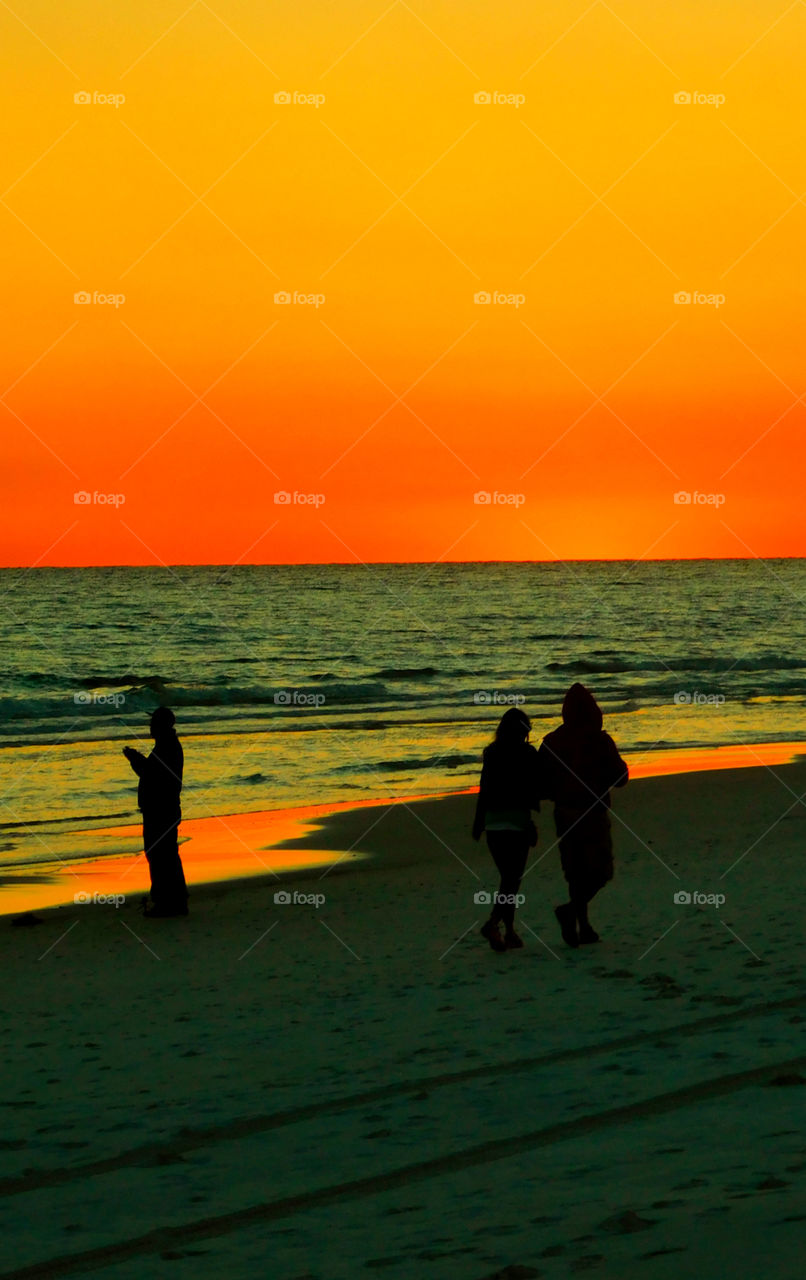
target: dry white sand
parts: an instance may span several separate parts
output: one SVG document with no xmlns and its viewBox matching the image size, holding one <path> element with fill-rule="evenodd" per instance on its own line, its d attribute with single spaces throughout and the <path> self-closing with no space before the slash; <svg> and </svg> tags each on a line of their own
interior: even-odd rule
<svg viewBox="0 0 806 1280">
<path fill-rule="evenodd" d="M 41 913 L 41 923 L 21 928 L 4 919 L 2 1196 L 0 1200 L 0 1275 L 99 1275 L 117 1280 L 149 1276 L 348 1280 L 378 1272 L 393 1280 L 561 1277 L 587 1270 L 600 1277 L 796 1277 L 803 1272 L 806 1050 L 803 1033 L 805 765 L 640 780 L 616 795 L 616 876 L 590 911 L 603 942 L 572 952 L 560 940 L 551 909 L 564 895 L 548 805 L 519 917 L 526 949 L 498 956 L 477 934 L 485 909 L 474 904 L 474 892 L 495 887 L 489 854 L 468 836 L 474 800 L 469 796 L 339 813 L 306 840 L 313 847 L 374 852 L 371 860 L 283 878 L 284 890 L 326 895 L 324 903 L 275 904 L 273 878 L 194 889 L 189 920 L 143 921 L 134 905 L 72 907 Z M 680 890 L 726 895 L 724 906 L 674 904 Z"/>
</svg>

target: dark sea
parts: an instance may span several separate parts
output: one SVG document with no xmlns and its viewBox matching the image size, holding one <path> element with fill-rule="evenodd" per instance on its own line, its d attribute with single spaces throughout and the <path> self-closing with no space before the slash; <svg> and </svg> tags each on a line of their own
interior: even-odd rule
<svg viewBox="0 0 806 1280">
<path fill-rule="evenodd" d="M 557 724 L 563 693 L 577 679 L 592 688 L 620 747 L 633 757 L 671 748 L 794 741 L 806 736 L 806 560 L 738 561 L 522 563 L 61 569 L 0 571 L 3 677 L 0 704 L 0 866 L 80 855 L 79 831 L 137 821 L 135 779 L 120 751 L 125 743 L 148 749 L 147 717 L 161 702 L 174 708 L 186 755 L 184 815 L 198 817 L 310 804 L 429 794 L 476 784 L 481 751 L 506 707 L 522 704 L 534 720 L 534 742 Z"/>
</svg>

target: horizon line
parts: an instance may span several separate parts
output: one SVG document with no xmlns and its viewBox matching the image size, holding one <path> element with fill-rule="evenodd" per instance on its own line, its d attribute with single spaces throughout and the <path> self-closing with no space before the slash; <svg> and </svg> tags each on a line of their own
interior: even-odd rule
<svg viewBox="0 0 806 1280">
<path fill-rule="evenodd" d="M 529 558 L 525 559 L 453 560 L 369 560 L 295 561 L 291 562 L 269 561 L 230 562 L 226 561 L 179 561 L 160 563 L 149 561 L 136 561 L 124 563 L 97 563 L 36 565 L 16 564 L 0 565 L 0 572 L 17 571 L 33 572 L 57 570 L 140 568 L 159 569 L 198 568 L 245 569 L 249 568 L 326 567 L 344 567 L 367 568 L 374 566 L 392 566 L 485 565 L 534 564 L 546 565 L 579 564 L 619 564 L 704 563 L 726 562 L 741 563 L 793 560 L 806 560 L 806 555 L 773 555 L 767 556 L 750 555 L 746 556 L 716 556 L 618 557 L 560 557 L 541 559 Z"/>
</svg>

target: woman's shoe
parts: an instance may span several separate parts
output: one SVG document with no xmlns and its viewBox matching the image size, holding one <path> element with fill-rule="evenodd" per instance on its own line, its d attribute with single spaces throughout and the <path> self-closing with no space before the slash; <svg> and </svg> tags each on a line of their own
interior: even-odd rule
<svg viewBox="0 0 806 1280">
<path fill-rule="evenodd" d="M 554 913 L 560 925 L 563 940 L 570 946 L 574 948 L 579 947 L 579 940 L 576 929 L 576 914 L 572 905 L 568 903 L 556 907 Z"/>
<path fill-rule="evenodd" d="M 579 933 L 579 941 L 581 944 L 594 943 L 600 941 L 600 936 L 590 925 L 580 928 Z"/>
<path fill-rule="evenodd" d="M 505 933 L 504 941 L 506 949 L 518 949 L 523 948 L 524 944 L 521 938 L 513 929 Z"/>
<path fill-rule="evenodd" d="M 490 919 L 484 924 L 480 930 L 481 935 L 487 939 L 492 949 L 499 952 L 506 950 L 506 945 L 500 934 L 500 930 L 498 921 Z"/>
</svg>

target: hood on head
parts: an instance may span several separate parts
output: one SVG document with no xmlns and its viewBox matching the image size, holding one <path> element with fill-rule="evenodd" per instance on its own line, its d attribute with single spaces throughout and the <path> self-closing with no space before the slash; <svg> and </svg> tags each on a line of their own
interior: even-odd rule
<svg viewBox="0 0 806 1280">
<path fill-rule="evenodd" d="M 564 698 L 562 709 L 563 724 L 572 729 L 593 730 L 601 730 L 603 725 L 602 713 L 594 697 L 586 687 L 577 682 L 571 686 Z"/>
</svg>

